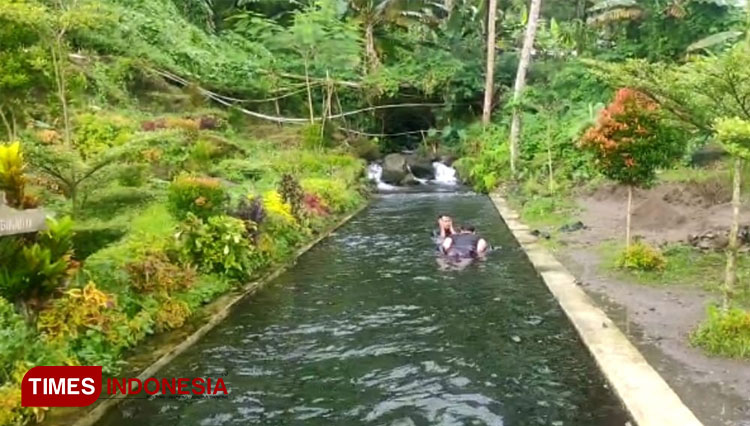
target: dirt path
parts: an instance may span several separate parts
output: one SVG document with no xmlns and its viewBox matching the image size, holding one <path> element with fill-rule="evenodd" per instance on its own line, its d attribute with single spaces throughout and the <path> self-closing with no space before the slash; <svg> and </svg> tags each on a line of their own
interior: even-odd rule
<svg viewBox="0 0 750 426">
<path fill-rule="evenodd" d="M 589 229 L 560 235 L 563 246 L 556 256 L 580 279 L 582 286 L 608 313 L 706 426 L 750 426 L 750 362 L 709 357 L 689 344 L 688 335 L 705 316 L 706 305 L 716 296 L 702 290 L 674 283 L 667 283 L 657 287 L 625 282 L 608 274 L 601 266 L 602 259 L 593 247 L 604 241 L 624 236 L 624 211 L 626 192 L 622 187 L 606 186 L 579 199 L 578 203 L 582 210 L 578 216 Z M 730 209 L 726 205 L 726 195 L 720 190 L 709 186 L 705 188 L 682 184 L 666 184 L 648 191 L 637 191 L 634 198 L 633 233 L 657 245 L 667 242 L 685 241 L 689 234 L 728 229 Z M 750 223 L 750 209 L 746 208 L 742 223 Z"/>
<path fill-rule="evenodd" d="M 750 426 L 750 402 L 747 397 L 750 393 L 750 363 L 709 357 L 689 345 L 687 335 L 705 315 L 705 305 L 711 300 L 711 296 L 700 290 L 676 286 L 657 288 L 623 282 L 599 273 L 599 259 L 583 248 L 569 247 L 558 257 L 580 280 L 584 289 L 603 307 L 608 314 L 639 348 L 647 359 L 660 373 L 706 426 Z"/>
</svg>

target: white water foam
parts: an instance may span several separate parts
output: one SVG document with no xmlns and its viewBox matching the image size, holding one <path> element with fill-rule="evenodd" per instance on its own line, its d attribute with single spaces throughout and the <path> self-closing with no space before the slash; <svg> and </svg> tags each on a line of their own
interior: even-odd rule
<svg viewBox="0 0 750 426">
<path fill-rule="evenodd" d="M 456 171 L 455 169 L 440 162 L 436 161 L 432 163 L 435 173 L 435 178 L 430 180 L 415 178 L 420 184 L 435 184 L 447 186 L 454 186 L 458 184 L 458 180 L 456 176 Z M 367 173 L 370 180 L 376 183 L 379 190 L 394 190 L 399 187 L 383 182 L 381 179 L 383 170 L 381 165 L 372 162 L 368 167 Z"/>
<path fill-rule="evenodd" d="M 446 185 L 457 185 L 458 181 L 456 174 L 456 170 L 454 168 L 437 161 L 432 163 L 435 173 L 435 177 L 434 182 L 439 184 Z"/>
<path fill-rule="evenodd" d="M 368 172 L 368 178 L 376 183 L 379 190 L 391 190 L 395 189 L 395 186 L 386 183 L 381 180 L 382 174 L 382 166 L 375 163 L 368 164 L 367 174 Z"/>
</svg>

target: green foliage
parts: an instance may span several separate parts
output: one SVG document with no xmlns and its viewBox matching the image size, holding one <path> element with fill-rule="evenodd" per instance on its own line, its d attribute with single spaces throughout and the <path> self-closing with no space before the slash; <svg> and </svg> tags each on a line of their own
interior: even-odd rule
<svg viewBox="0 0 750 426">
<path fill-rule="evenodd" d="M 81 154 L 83 159 L 89 159 L 98 155 L 110 148 L 123 145 L 132 138 L 134 129 L 134 123 L 130 120 L 122 116 L 113 114 L 105 114 L 99 113 L 87 113 L 79 115 L 75 118 L 75 131 L 74 140 L 76 147 Z"/>
<path fill-rule="evenodd" d="M 51 87 L 52 77 L 49 72 L 49 60 L 46 44 L 45 26 L 49 23 L 50 17 L 46 8 L 34 1 L 17 1 L 4 2 L 0 12 L 0 46 L 4 46 L 0 52 L 0 113 L 5 120 L 13 118 L 20 122 L 29 108 L 27 97 L 40 94 Z M 4 123 L 11 139 L 17 129 L 10 128 L 10 123 Z"/>
<path fill-rule="evenodd" d="M 73 243 L 75 258 L 82 261 L 92 254 L 105 247 L 113 243 L 118 241 L 126 234 L 127 230 L 125 227 L 118 224 L 112 225 L 102 225 L 80 228 L 76 228 L 73 238 Z"/>
<path fill-rule="evenodd" d="M 623 251 L 617 259 L 616 263 L 619 268 L 641 271 L 659 271 L 664 270 L 666 263 L 666 259 L 659 250 L 650 246 L 644 242 L 636 242 L 627 249 Z"/>
<path fill-rule="evenodd" d="M 125 266 L 131 278 L 130 285 L 136 292 L 143 293 L 157 293 L 161 295 L 168 296 L 181 290 L 189 288 L 195 280 L 195 271 L 189 266 L 176 264 L 162 251 L 152 251 L 146 253 L 136 261 L 128 264 Z"/>
<path fill-rule="evenodd" d="M 118 174 L 118 183 L 123 186 L 130 187 L 141 187 L 147 182 L 150 172 L 148 164 L 140 163 L 135 163 L 131 164 L 126 164 L 121 167 Z"/>
<path fill-rule="evenodd" d="M 316 150 L 322 149 L 328 146 L 330 142 L 330 133 L 326 125 L 326 129 L 320 122 L 314 124 L 307 124 L 301 129 L 300 133 L 302 141 L 302 145 L 305 149 Z"/>
<path fill-rule="evenodd" d="M 302 207 L 304 194 L 299 182 L 295 177 L 289 174 L 284 174 L 279 184 L 278 191 L 285 203 L 289 205 L 292 216 L 301 224 L 304 219 Z"/>
<path fill-rule="evenodd" d="M 711 354 L 737 358 L 750 358 L 750 312 L 737 308 L 731 308 L 725 311 L 715 306 L 708 306 L 707 317 L 691 335 L 691 342 Z"/>
<path fill-rule="evenodd" d="M 211 169 L 211 175 L 229 180 L 238 183 L 259 180 L 266 171 L 266 165 L 253 160 L 231 158 L 223 160 Z"/>
<path fill-rule="evenodd" d="M 498 184 L 509 179 L 510 175 L 509 163 L 510 159 L 509 145 L 505 140 L 505 129 L 499 126 L 492 126 L 485 129 L 475 127 L 471 129 L 464 144 L 468 154 L 457 161 L 454 166 L 462 178 L 471 183 L 476 191 L 486 193 L 490 192 L 496 188 Z"/>
<path fill-rule="evenodd" d="M 67 342 L 72 354 L 82 363 L 101 365 L 108 375 L 117 372 L 119 368 L 119 356 L 121 351 L 140 340 L 146 332 L 147 326 L 138 318 L 130 321 L 118 308 L 114 296 L 98 289 L 94 283 L 89 283 L 85 287 L 68 290 L 63 297 L 56 300 L 40 314 L 37 327 L 47 341 L 53 342 Z"/>
<path fill-rule="evenodd" d="M 684 123 L 704 135 L 711 135 L 714 131 L 713 127 L 717 119 L 734 117 L 746 120 L 750 118 L 742 97 L 736 95 L 750 92 L 750 70 L 746 65 L 750 59 L 750 52 L 741 44 L 719 55 L 703 56 L 693 56 L 683 65 L 673 65 L 662 63 L 648 63 L 644 61 L 630 61 L 623 64 L 608 64 L 600 62 L 588 62 L 589 66 L 602 78 L 612 85 L 631 88 L 642 92 L 661 105 L 663 110 L 669 113 L 671 117 Z"/>
<path fill-rule="evenodd" d="M 246 230 L 245 224 L 242 220 L 227 216 L 213 216 L 204 221 L 189 212 L 185 221 L 181 224 L 179 233 L 180 249 L 185 260 L 198 265 L 201 270 L 207 272 L 223 273 L 237 280 L 244 280 L 267 263 L 266 259 L 252 244 Z"/>
<path fill-rule="evenodd" d="M 336 213 L 342 213 L 352 210 L 362 203 L 363 199 L 362 195 L 357 191 L 338 180 L 318 178 L 308 178 L 301 181 L 302 187 L 306 193 L 314 194 L 320 197 L 331 210 Z"/>
<path fill-rule="evenodd" d="M 211 216 L 220 214 L 224 212 L 227 200 L 227 194 L 221 183 L 218 179 L 184 175 L 176 178 L 171 184 L 169 188 L 169 196 L 168 200 L 171 213 L 178 219 L 185 219 L 189 214 L 193 214 L 200 218 L 207 218 Z"/>
<path fill-rule="evenodd" d="M 0 239 L 0 258 L 4 259 L 0 267 L 0 296 L 9 300 L 25 303 L 28 308 L 39 308 L 45 300 L 64 284 L 76 267 L 72 259 L 72 246 L 73 222 L 68 218 L 64 218 L 59 221 L 48 219 L 46 230 L 39 232 L 35 237 L 17 236 L 4 237 Z"/>
<path fill-rule="evenodd" d="M 750 158 L 750 121 L 737 118 L 718 118 L 714 127 L 719 141 L 732 155 L 747 159 Z"/>
<path fill-rule="evenodd" d="M 121 0 L 109 0 L 98 4 L 100 13 L 118 18 L 118 22 L 127 22 L 128 26 L 116 23 L 76 31 L 72 35 L 77 42 L 104 54 L 125 56 L 145 60 L 158 67 L 168 69 L 180 75 L 194 77 L 212 87 L 237 92 L 247 92 L 266 87 L 267 82 L 257 70 L 270 62 L 270 55 L 262 45 L 243 38 L 232 32 L 219 35 L 208 33 L 189 23 L 172 1 L 150 1 L 128 2 Z"/>
<path fill-rule="evenodd" d="M 20 146 L 20 142 L 17 142 L 5 145 L 0 145 L 0 191 L 4 192 L 5 198 L 5 202 L 10 206 L 18 209 L 24 207 L 25 199 L 25 189 L 26 179 L 24 172 L 26 166 Z"/>
</svg>

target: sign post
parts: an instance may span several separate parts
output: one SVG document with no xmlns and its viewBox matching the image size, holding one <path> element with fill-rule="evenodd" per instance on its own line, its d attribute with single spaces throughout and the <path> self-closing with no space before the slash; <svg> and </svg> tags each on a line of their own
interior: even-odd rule
<svg viewBox="0 0 750 426">
<path fill-rule="evenodd" d="M 0 191 L 0 237 L 4 236 L 28 233 L 36 232 L 45 229 L 46 225 L 46 213 L 41 209 L 16 210 L 6 205 L 4 193 Z"/>
</svg>

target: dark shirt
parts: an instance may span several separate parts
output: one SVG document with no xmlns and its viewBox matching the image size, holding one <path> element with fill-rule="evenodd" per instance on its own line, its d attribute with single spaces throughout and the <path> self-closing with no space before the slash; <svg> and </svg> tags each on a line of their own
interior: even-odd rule
<svg viewBox="0 0 750 426">
<path fill-rule="evenodd" d="M 466 233 L 468 234 L 455 234 L 451 236 L 452 244 L 448 252 L 448 254 L 460 257 L 473 257 L 477 255 L 477 246 L 481 237 L 475 234 Z"/>
</svg>

